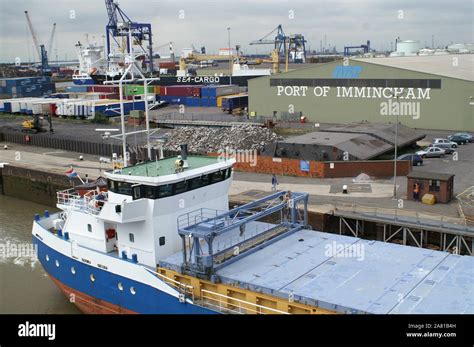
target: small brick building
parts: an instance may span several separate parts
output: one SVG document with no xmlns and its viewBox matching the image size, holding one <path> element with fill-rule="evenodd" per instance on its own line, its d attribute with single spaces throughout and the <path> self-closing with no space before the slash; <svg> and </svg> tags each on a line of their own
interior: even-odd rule
<svg viewBox="0 0 474 347">
<path fill-rule="evenodd" d="M 414 186 L 417 182 L 420 188 L 419 197 L 420 202 L 424 194 L 431 194 L 435 196 L 436 202 L 447 203 L 452 200 L 454 193 L 454 174 L 448 174 L 428 172 L 418 171 L 412 171 L 407 176 L 407 196 L 408 200 L 414 200 Z"/>
</svg>

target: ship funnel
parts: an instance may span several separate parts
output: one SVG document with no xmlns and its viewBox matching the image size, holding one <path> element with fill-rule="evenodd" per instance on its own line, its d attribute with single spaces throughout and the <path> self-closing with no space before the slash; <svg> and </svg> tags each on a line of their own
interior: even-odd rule
<svg viewBox="0 0 474 347">
<path fill-rule="evenodd" d="M 181 160 L 182 158 L 184 165 L 183 163 L 183 168 L 188 168 L 188 159 L 187 161 L 188 155 L 188 145 L 186 144 L 182 144 L 180 145 L 181 151 Z"/>
</svg>

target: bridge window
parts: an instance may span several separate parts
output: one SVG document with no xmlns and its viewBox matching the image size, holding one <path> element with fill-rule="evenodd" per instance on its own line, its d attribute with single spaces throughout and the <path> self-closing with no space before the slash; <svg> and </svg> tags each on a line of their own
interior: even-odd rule
<svg viewBox="0 0 474 347">
<path fill-rule="evenodd" d="M 212 173 L 211 176 L 211 183 L 215 183 L 223 181 L 225 178 L 225 169 L 224 171 L 220 171 Z"/>
<path fill-rule="evenodd" d="M 161 246 L 165 245 L 165 237 L 163 236 L 159 238 L 159 245 Z"/>
<path fill-rule="evenodd" d="M 131 243 L 134 243 L 134 234 L 132 233 L 129 234 L 129 239 Z"/>
<path fill-rule="evenodd" d="M 130 183 L 124 182 L 116 182 L 117 184 L 117 189 L 116 193 L 126 195 L 132 195 L 132 188 Z"/>
<path fill-rule="evenodd" d="M 187 191 L 187 181 L 182 181 L 174 184 L 175 187 L 174 194 L 179 194 L 183 193 Z"/>
<path fill-rule="evenodd" d="M 158 188 L 160 187 L 152 186 L 146 186 L 145 189 L 145 198 L 152 199 L 156 199 L 158 195 Z"/>
<path fill-rule="evenodd" d="M 189 188 L 190 190 L 200 188 L 202 186 L 202 182 L 201 177 L 195 177 L 189 181 Z"/>
<path fill-rule="evenodd" d="M 173 195 L 173 185 L 169 184 L 169 185 L 160 186 L 158 187 L 159 189 L 158 198 L 168 197 L 169 196 Z"/>
<path fill-rule="evenodd" d="M 92 232 L 92 228 L 91 224 L 87 224 L 87 228 L 88 232 Z"/>
<path fill-rule="evenodd" d="M 229 169 L 222 170 L 198 177 L 193 178 L 188 180 L 160 186 L 153 186 L 137 185 L 132 188 L 132 184 L 124 182 L 113 181 L 109 179 L 108 184 L 109 190 L 115 193 L 131 196 L 135 199 L 138 199 L 144 197 L 150 199 L 158 199 L 184 193 L 185 192 L 207 186 L 207 185 L 221 182 L 231 177 L 232 169 L 228 168 Z"/>
</svg>

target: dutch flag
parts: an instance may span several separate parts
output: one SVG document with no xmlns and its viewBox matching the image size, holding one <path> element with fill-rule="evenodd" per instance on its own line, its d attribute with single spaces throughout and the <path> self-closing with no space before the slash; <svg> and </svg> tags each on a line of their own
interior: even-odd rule
<svg viewBox="0 0 474 347">
<path fill-rule="evenodd" d="M 65 173 L 69 178 L 73 178 L 78 176 L 77 172 L 71 167 L 70 169 L 65 172 Z"/>
</svg>

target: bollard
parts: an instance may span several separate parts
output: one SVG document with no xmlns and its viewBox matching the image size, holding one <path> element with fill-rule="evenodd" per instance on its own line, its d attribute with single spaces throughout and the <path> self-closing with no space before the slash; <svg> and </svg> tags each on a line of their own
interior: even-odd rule
<svg viewBox="0 0 474 347">
<path fill-rule="evenodd" d="M 39 214 L 35 214 L 34 219 L 34 220 L 38 222 L 39 220 L 40 222 L 40 215 Z"/>
<path fill-rule="evenodd" d="M 122 259 L 127 259 L 127 256 L 126 251 L 122 251 L 121 256 L 122 254 Z"/>
<path fill-rule="evenodd" d="M 138 258 L 137 254 L 132 254 L 132 260 L 134 263 L 138 263 Z"/>
<path fill-rule="evenodd" d="M 49 216 L 49 211 L 47 210 L 45 210 L 44 213 L 45 218 L 49 218 L 50 214 Z"/>
<path fill-rule="evenodd" d="M 65 232 L 64 234 L 64 238 L 65 240 L 69 240 L 69 232 Z"/>
<path fill-rule="evenodd" d="M 62 229 L 58 228 L 60 229 L 57 229 L 57 235 L 60 237 L 64 236 L 63 235 Z"/>
</svg>

